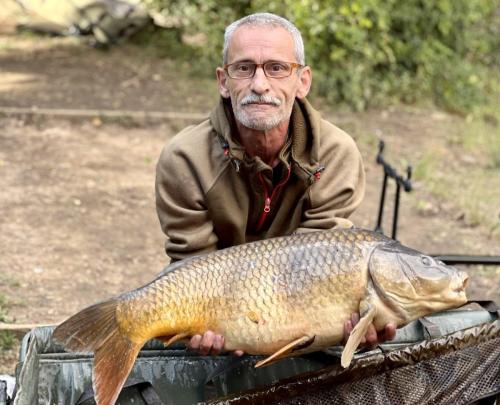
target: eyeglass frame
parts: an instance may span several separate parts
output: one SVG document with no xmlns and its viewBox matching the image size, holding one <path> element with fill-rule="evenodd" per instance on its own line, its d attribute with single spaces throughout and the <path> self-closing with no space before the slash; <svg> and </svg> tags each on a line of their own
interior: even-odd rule
<svg viewBox="0 0 500 405">
<path fill-rule="evenodd" d="M 241 80 L 250 79 L 254 77 L 256 72 L 259 67 L 262 68 L 264 74 L 266 78 L 277 79 L 281 79 L 285 78 L 290 77 L 295 69 L 301 69 L 307 66 L 294 62 L 289 62 L 273 60 L 270 60 L 263 63 L 256 63 L 249 61 L 244 61 L 234 62 L 230 64 L 224 64 L 223 68 L 230 78 L 237 80 Z M 273 63 L 285 63 L 291 65 L 290 73 L 286 76 L 276 77 L 268 76 L 264 68 L 264 64 Z M 237 64 L 240 63 L 250 63 L 256 66 L 252 75 L 248 77 L 232 77 L 229 73 L 228 68 L 233 65 Z"/>
</svg>

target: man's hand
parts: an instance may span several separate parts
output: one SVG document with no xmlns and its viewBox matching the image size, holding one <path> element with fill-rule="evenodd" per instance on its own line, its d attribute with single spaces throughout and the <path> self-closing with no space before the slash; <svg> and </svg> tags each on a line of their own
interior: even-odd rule
<svg viewBox="0 0 500 405">
<path fill-rule="evenodd" d="M 395 336 L 396 332 L 396 324 L 390 322 L 385 325 L 385 327 L 383 331 L 377 333 L 377 332 L 373 324 L 370 325 L 366 333 L 361 342 L 363 344 L 369 347 L 382 343 L 388 340 L 393 340 Z M 358 322 L 360 318 L 358 313 L 353 313 L 350 320 L 345 321 L 344 326 L 344 340 L 343 342 L 345 346 L 350 334 Z"/>
<path fill-rule="evenodd" d="M 212 331 L 208 331 L 201 335 L 194 335 L 190 340 L 188 347 L 199 352 L 203 355 L 218 355 L 224 348 L 224 336 L 216 334 Z M 393 323 L 387 323 L 385 327 L 384 331 L 377 333 L 373 324 L 371 324 L 365 336 L 362 340 L 362 344 L 366 344 L 368 346 L 372 346 L 385 341 L 394 339 L 396 332 L 396 325 Z M 344 344 L 346 343 L 351 332 L 359 321 L 359 313 L 353 313 L 350 319 L 344 323 Z M 245 353 L 241 350 L 235 350 L 233 355 L 241 356 Z"/>
<path fill-rule="evenodd" d="M 200 352 L 203 355 L 218 355 L 224 348 L 224 336 L 215 334 L 213 331 L 207 331 L 202 335 L 195 335 L 191 338 L 187 348 Z M 237 350 L 233 352 L 238 357 L 243 355 L 245 353 L 241 350 Z"/>
</svg>

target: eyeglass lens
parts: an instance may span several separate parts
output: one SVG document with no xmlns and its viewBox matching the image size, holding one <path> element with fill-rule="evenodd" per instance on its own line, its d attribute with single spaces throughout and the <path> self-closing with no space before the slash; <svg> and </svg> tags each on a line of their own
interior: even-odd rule
<svg viewBox="0 0 500 405">
<path fill-rule="evenodd" d="M 290 75 L 293 68 L 292 64 L 285 62 L 270 61 L 263 64 L 258 64 L 251 62 L 240 62 L 232 64 L 228 66 L 228 72 L 231 77 L 236 78 L 248 78 L 253 77 L 258 66 L 262 66 L 263 69 L 266 76 L 271 77 L 277 78 L 286 77 Z"/>
</svg>

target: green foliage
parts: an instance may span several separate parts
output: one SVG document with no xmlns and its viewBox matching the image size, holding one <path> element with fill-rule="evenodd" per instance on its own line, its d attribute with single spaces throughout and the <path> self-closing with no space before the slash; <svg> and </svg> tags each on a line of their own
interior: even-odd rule
<svg viewBox="0 0 500 405">
<path fill-rule="evenodd" d="M 437 168 L 438 162 L 440 158 L 438 154 L 434 151 L 430 151 L 425 153 L 417 162 L 413 170 L 412 176 L 414 180 L 420 181 L 424 180 L 427 181 L 432 180 L 433 173 L 435 173 Z"/>
<path fill-rule="evenodd" d="M 0 294 L 0 322 L 1 322 L 5 321 L 6 311 L 7 301 L 6 297 L 2 294 Z"/>
<path fill-rule="evenodd" d="M 486 100 L 485 95 L 489 88 L 487 67 L 500 66 L 500 0 L 362 0 L 232 0 L 147 0 L 150 6 L 157 9 L 187 35 L 203 33 L 203 40 L 196 45 L 200 54 L 200 63 L 213 66 L 220 64 L 223 32 L 226 25 L 240 17 L 253 12 L 268 11 L 284 16 L 296 24 L 304 38 L 307 59 L 315 73 L 315 92 L 334 102 L 345 102 L 357 110 L 394 100 L 413 102 L 423 98 L 432 98 L 438 105 L 453 111 L 464 112 Z"/>
<path fill-rule="evenodd" d="M 0 351 L 11 349 L 15 341 L 15 337 L 11 332 L 7 331 L 0 331 Z M 4 295 L 0 294 L 0 322 L 5 321 L 6 313 L 7 300 Z"/>
<path fill-rule="evenodd" d="M 168 57 L 187 60 L 193 57 L 200 56 L 201 52 L 197 49 L 183 44 L 182 35 L 182 30 L 177 27 L 173 27 L 166 29 L 160 29 L 154 26 L 148 26 L 132 37 L 131 42 L 143 46 L 146 53 L 155 57 Z"/>
<path fill-rule="evenodd" d="M 0 352 L 4 350 L 8 350 L 12 348 L 13 347 L 16 340 L 15 336 L 12 332 L 8 331 L 0 331 Z"/>
</svg>

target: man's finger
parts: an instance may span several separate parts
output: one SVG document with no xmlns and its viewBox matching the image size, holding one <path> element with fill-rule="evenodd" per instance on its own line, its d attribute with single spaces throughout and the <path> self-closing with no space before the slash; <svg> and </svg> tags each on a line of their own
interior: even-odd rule
<svg viewBox="0 0 500 405">
<path fill-rule="evenodd" d="M 214 337 L 212 349 L 211 348 L 210 354 L 214 355 L 218 355 L 222 350 L 224 345 L 224 338 L 220 335 L 215 335 Z"/>
<path fill-rule="evenodd" d="M 351 316 L 351 322 L 352 328 L 353 330 L 355 326 L 359 323 L 360 317 L 359 313 L 352 313 Z M 366 339 L 365 336 L 363 336 L 360 342 L 360 344 L 364 344 L 366 343 Z M 352 330 L 348 333 L 352 333 Z"/>
<path fill-rule="evenodd" d="M 369 345 L 374 345 L 378 342 L 377 333 L 375 328 L 373 324 L 370 324 L 366 333 L 365 337 L 366 339 L 366 343 Z"/>
<path fill-rule="evenodd" d="M 197 335 L 193 335 L 189 342 L 188 347 L 193 350 L 197 350 L 199 349 L 201 340 L 202 340 L 202 336 L 198 334 Z"/>
<path fill-rule="evenodd" d="M 348 337 L 351 333 L 354 327 L 354 324 L 353 326 L 352 321 L 348 320 L 345 324 L 345 330 Z"/>
<path fill-rule="evenodd" d="M 244 352 L 245 351 L 239 350 L 235 350 L 234 353 L 235 356 L 239 357 L 243 356 Z"/>
<path fill-rule="evenodd" d="M 351 317 L 352 326 L 355 327 L 359 321 L 360 317 L 358 313 L 353 313 L 352 312 Z"/>
<path fill-rule="evenodd" d="M 396 332 L 396 325 L 393 323 L 391 322 L 385 325 L 385 339 L 388 340 L 392 340 L 395 338 Z"/>
<path fill-rule="evenodd" d="M 348 320 L 344 322 L 344 337 L 343 341 L 344 345 L 346 343 L 353 328 L 351 320 Z"/>
<path fill-rule="evenodd" d="M 211 331 L 206 331 L 208 332 L 205 332 L 202 338 L 200 345 L 200 353 L 203 355 L 208 355 L 212 347 L 214 342 L 214 338 L 215 334 Z"/>
</svg>

